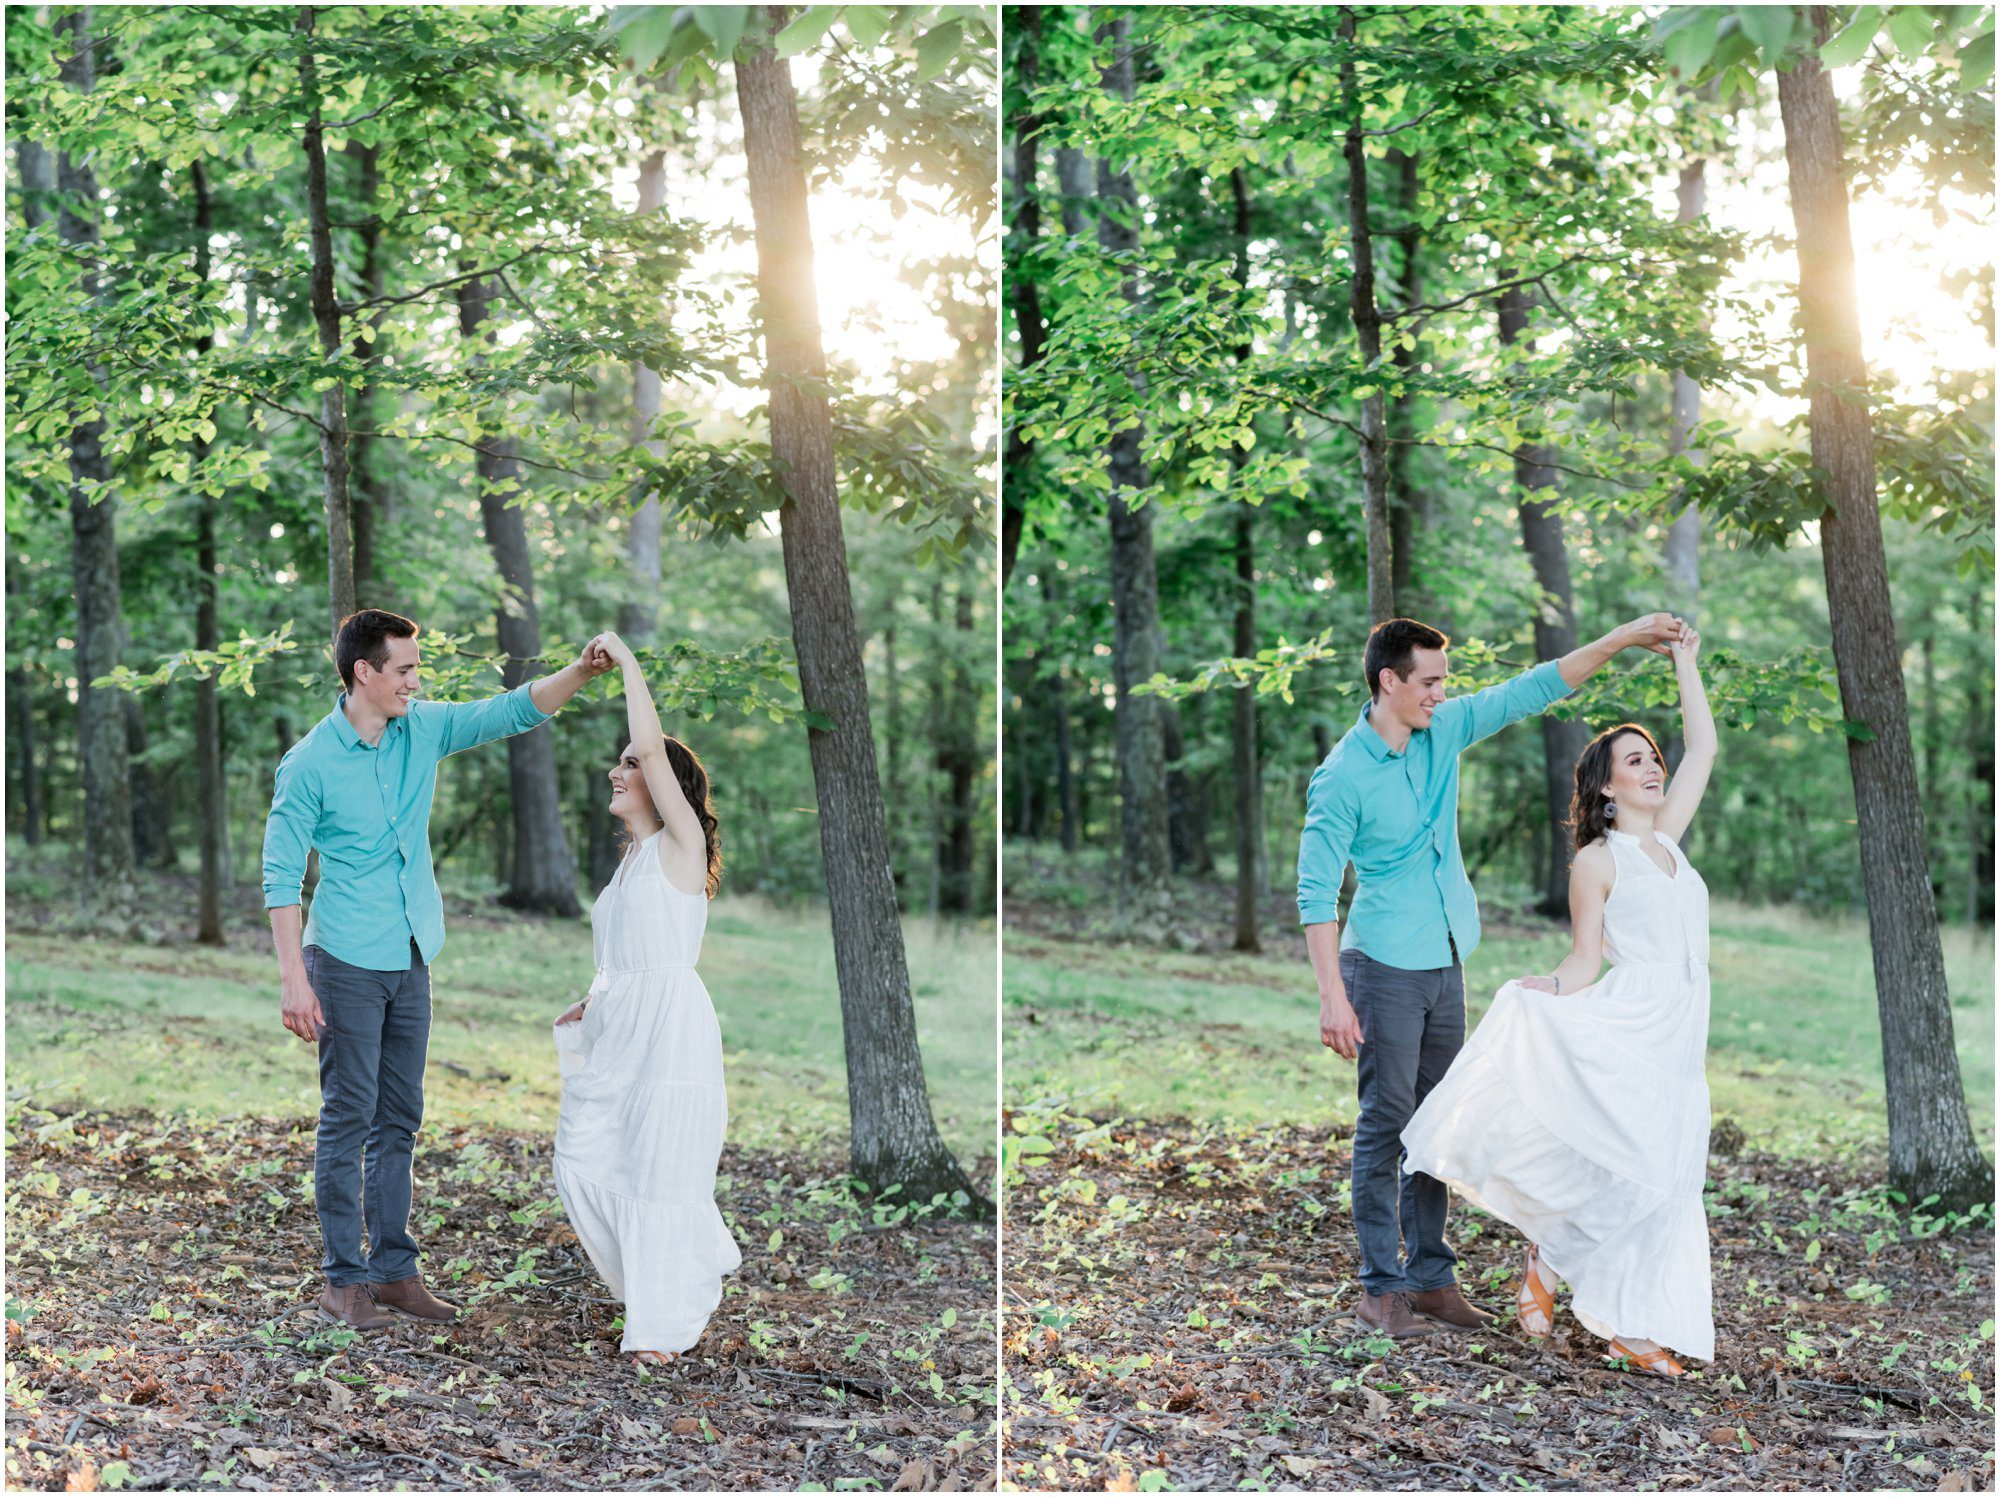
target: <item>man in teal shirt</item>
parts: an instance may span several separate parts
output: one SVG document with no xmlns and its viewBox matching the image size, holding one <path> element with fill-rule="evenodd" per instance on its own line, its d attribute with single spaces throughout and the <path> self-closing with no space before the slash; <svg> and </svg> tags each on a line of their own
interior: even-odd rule
<svg viewBox="0 0 2000 1497">
<path fill-rule="evenodd" d="M 456 1309 L 428 1293 L 417 1269 L 418 1249 L 408 1230 L 413 1141 L 422 1116 L 423 1074 L 431 1011 L 428 965 L 444 942 L 443 912 L 427 839 L 438 761 L 454 752 L 537 727 L 613 662 L 592 640 L 575 663 L 549 676 L 477 703 L 420 702 L 418 626 L 394 613 L 364 609 L 341 622 L 334 651 L 345 689 L 332 711 L 286 754 L 277 771 L 264 842 L 264 891 L 280 965 L 282 1022 L 303 1040 L 317 1043 L 322 1099 L 315 1150 L 315 1190 L 328 1284 L 318 1303 L 323 1316 L 367 1331 L 391 1322 L 386 1306 L 427 1320 L 450 1321 Z M 308 853 L 320 853 L 320 875 L 308 925 L 301 931 L 302 886 Z M 370 1250 L 360 1247 L 365 1216 Z"/>
<path fill-rule="evenodd" d="M 1455 700 L 1445 698 L 1447 636 L 1413 620 L 1389 620 L 1372 631 L 1363 659 L 1372 700 L 1312 776 L 1298 862 L 1298 904 L 1320 992 L 1322 1042 L 1357 1065 L 1360 1111 L 1353 1142 L 1352 1209 L 1360 1246 L 1363 1323 L 1398 1337 L 1426 1334 L 1423 1316 L 1469 1328 L 1491 1318 L 1467 1303 L 1455 1280 L 1456 1256 L 1443 1239 L 1449 1192 L 1425 1174 L 1403 1175 L 1400 1135 L 1416 1107 L 1444 1074 L 1464 1040 L 1463 962 L 1480 940 L 1478 907 L 1460 856 L 1457 821 L 1458 755 L 1472 744 L 1560 700 L 1626 647 L 1664 651 L 1681 630 L 1674 616 L 1656 613 L 1494 687 Z M 1344 931 L 1336 922 L 1343 869 L 1354 863 L 1358 886 Z"/>
</svg>

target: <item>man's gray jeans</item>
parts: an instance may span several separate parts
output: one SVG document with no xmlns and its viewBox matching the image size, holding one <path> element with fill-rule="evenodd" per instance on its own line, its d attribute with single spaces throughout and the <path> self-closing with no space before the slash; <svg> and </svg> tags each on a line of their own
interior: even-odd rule
<svg viewBox="0 0 2000 1497">
<path fill-rule="evenodd" d="M 344 963 L 315 945 L 304 949 L 305 971 L 326 1021 L 317 1046 L 322 1100 L 316 1138 L 315 1199 L 324 1244 L 323 1269 L 330 1284 L 389 1283 L 418 1273 L 418 1247 L 408 1228 L 412 1199 L 411 1157 L 423 1110 L 423 1081 L 431 1016 L 430 975 L 413 943 L 411 967 L 405 971 L 377 971 Z M 370 1248 L 364 1257 L 362 1243 L 364 1216 Z"/>
<path fill-rule="evenodd" d="M 1352 1151 L 1352 1212 L 1360 1249 L 1362 1286 L 1368 1293 L 1421 1292 L 1454 1282 L 1457 1257 L 1443 1239 L 1449 1196 L 1446 1185 L 1422 1173 L 1403 1174 L 1401 1133 L 1418 1106 L 1445 1073 L 1465 1041 L 1465 1013 L 1462 965 L 1411 971 L 1377 961 L 1355 948 L 1340 953 L 1341 978 L 1364 1035 L 1357 1064 L 1360 1110 Z"/>
</svg>

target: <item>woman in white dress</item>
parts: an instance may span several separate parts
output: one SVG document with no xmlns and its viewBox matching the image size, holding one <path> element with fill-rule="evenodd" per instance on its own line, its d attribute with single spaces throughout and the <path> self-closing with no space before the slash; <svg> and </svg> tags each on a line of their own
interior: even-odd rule
<svg viewBox="0 0 2000 1497">
<path fill-rule="evenodd" d="M 1577 1320 L 1608 1343 L 1608 1356 L 1649 1372 L 1678 1377 L 1684 1370 L 1666 1348 L 1707 1361 L 1714 1353 L 1708 1238 L 1702 1197 L 1711 1117 L 1703 1066 L 1709 1015 L 1708 892 L 1676 842 L 1693 819 L 1715 762 L 1717 735 L 1697 667 L 1698 637 L 1690 631 L 1671 649 L 1681 693 L 1685 755 L 1669 786 L 1659 747 L 1643 728 L 1627 723 L 1599 735 L 1579 757 L 1571 818 L 1577 853 L 1570 878 L 1573 949 L 1552 974 L 1509 981 L 1447 1074 L 1416 1112 L 1402 1135 L 1406 1170 L 1430 1174 L 1485 1211 L 1516 1226 L 1530 1241 L 1517 1302 L 1521 1328 L 1535 1338 L 1552 1333 L 1555 1289 L 1566 1281 Z"/>
<path fill-rule="evenodd" d="M 696 1344 L 721 1297 L 721 1277 L 738 1267 L 741 1255 L 714 1202 L 715 1176 L 727 1120 L 719 1026 L 696 966 L 709 900 L 718 887 L 722 858 L 706 772 L 691 749 L 664 735 L 637 660 L 616 634 L 604 634 L 599 643 L 622 671 L 631 740 L 610 772 L 610 810 L 630 831 L 630 843 L 618 871 L 592 906 L 596 976 L 588 996 L 558 1017 L 554 1030 L 563 1088 L 555 1145 L 554 1180 L 579 1241 L 625 1311 L 622 1350 L 645 1362 L 666 1362 Z"/>
</svg>

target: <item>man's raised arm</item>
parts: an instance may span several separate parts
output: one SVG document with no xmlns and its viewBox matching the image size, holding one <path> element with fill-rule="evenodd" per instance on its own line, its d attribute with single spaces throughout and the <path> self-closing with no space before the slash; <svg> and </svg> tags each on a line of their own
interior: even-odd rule
<svg viewBox="0 0 2000 1497">
<path fill-rule="evenodd" d="M 1560 658 L 1557 667 L 1566 685 L 1574 689 L 1587 680 L 1624 649 L 1638 647 L 1662 654 L 1668 654 L 1667 645 L 1681 637 L 1684 625 L 1671 613 L 1660 612 L 1648 615 L 1621 626 L 1592 643 L 1581 646 Z"/>
</svg>

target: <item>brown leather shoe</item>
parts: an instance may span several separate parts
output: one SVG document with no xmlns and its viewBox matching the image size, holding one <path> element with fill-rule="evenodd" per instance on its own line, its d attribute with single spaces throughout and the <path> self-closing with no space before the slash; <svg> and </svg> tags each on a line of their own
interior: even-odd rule
<svg viewBox="0 0 2000 1497">
<path fill-rule="evenodd" d="M 1432 1326 L 1416 1318 L 1411 1309 L 1410 1296 L 1401 1292 L 1377 1296 L 1364 1291 L 1357 1315 L 1364 1325 L 1398 1339 L 1421 1337 L 1432 1333 Z"/>
<path fill-rule="evenodd" d="M 401 1280 L 369 1285 L 375 1304 L 423 1320 L 444 1323 L 454 1322 L 458 1314 L 457 1307 L 434 1297 L 424 1285 L 420 1275 L 413 1275 Z"/>
<path fill-rule="evenodd" d="M 342 1286 L 329 1285 L 319 1298 L 318 1309 L 322 1319 L 366 1332 L 384 1328 L 394 1323 L 393 1317 L 378 1307 L 366 1284 L 353 1284 Z"/>
<path fill-rule="evenodd" d="M 1495 1318 L 1491 1313 L 1469 1303 L 1457 1283 L 1453 1282 L 1435 1289 L 1413 1292 L 1408 1296 L 1411 1308 L 1415 1313 L 1459 1328 L 1480 1329 L 1492 1323 Z"/>
</svg>

